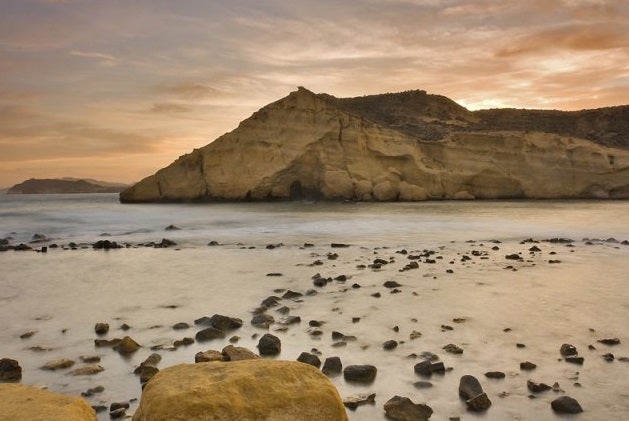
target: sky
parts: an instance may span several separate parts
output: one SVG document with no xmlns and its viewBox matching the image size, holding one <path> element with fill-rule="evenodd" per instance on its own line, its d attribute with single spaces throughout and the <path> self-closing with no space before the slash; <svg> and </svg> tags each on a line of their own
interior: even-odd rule
<svg viewBox="0 0 629 421">
<path fill-rule="evenodd" d="M 7 187 L 29 178 L 82 177 L 129 183 L 141 180 L 194 148 L 206 145 L 263 106 L 287 95 L 298 86 L 343 97 L 418 89 L 446 96 L 471 109 L 506 107 L 575 110 L 629 104 L 629 0 L 357 0 L 0 0 L 0 187 Z"/>
</svg>

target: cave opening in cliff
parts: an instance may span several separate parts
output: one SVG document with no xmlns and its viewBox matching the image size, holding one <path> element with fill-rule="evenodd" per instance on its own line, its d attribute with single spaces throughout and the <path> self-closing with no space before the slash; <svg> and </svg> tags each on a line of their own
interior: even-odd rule
<svg viewBox="0 0 629 421">
<path fill-rule="evenodd" d="M 301 182 L 297 180 L 290 185 L 289 196 L 291 200 L 301 200 L 305 198 Z"/>
</svg>

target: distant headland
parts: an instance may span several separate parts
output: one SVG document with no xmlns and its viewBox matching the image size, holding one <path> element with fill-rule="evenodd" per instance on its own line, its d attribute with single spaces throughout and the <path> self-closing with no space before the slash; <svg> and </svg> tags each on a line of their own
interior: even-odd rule
<svg viewBox="0 0 629 421">
<path fill-rule="evenodd" d="M 65 193 L 118 193 L 128 187 L 128 185 L 103 181 L 87 179 L 67 178 L 57 179 L 38 179 L 32 178 L 10 187 L 5 194 L 42 194 Z"/>
</svg>

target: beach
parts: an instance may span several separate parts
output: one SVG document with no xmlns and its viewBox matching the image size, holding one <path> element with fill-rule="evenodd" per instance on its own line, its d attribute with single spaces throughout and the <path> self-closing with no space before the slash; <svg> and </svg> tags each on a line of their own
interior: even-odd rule
<svg viewBox="0 0 629 421">
<path fill-rule="evenodd" d="M 347 411 L 351 420 L 385 420 L 383 404 L 396 394 L 433 408 L 433 419 L 464 418 L 535 420 L 558 419 L 549 402 L 564 394 L 577 399 L 590 419 L 621 419 L 629 410 L 626 393 L 629 350 L 626 337 L 627 304 L 628 206 L 625 202 L 458 202 L 422 204 L 350 204 L 118 205 L 111 195 L 98 195 L 99 204 L 87 196 L 28 204 L 31 214 L 13 211 L 26 204 L 13 202 L 0 227 L 0 237 L 13 236 L 12 244 L 31 241 L 36 232 L 50 241 L 30 245 L 34 250 L 0 252 L 1 315 L 7 327 L 0 334 L 2 357 L 18 359 L 23 370 L 22 383 L 76 396 L 100 385 L 105 389 L 86 398 L 95 406 L 127 401 L 132 414 L 142 390 L 134 369 L 155 351 L 162 356 L 158 369 L 195 360 L 195 353 L 234 344 L 256 351 L 259 338 L 269 332 L 281 339 L 282 349 L 275 359 L 294 360 L 303 352 L 315 353 L 321 360 L 338 355 L 344 365 L 370 364 L 378 367 L 375 381 L 367 384 L 347 382 L 341 374 L 329 377 L 342 397 L 375 393 L 375 402 Z M 173 347 L 174 341 L 195 336 L 200 329 L 193 321 L 216 313 L 241 319 L 244 324 L 222 338 Z M 478 378 L 493 405 L 480 415 L 470 413 L 458 395 L 459 378 L 467 373 Z M 143 347 L 126 357 L 107 347 L 96 347 L 93 340 L 119 338 L 129 335 Z M 255 311 L 269 296 L 278 296 L 277 305 L 264 310 L 276 320 L 266 330 L 250 325 Z M 93 375 L 72 376 L 67 373 L 83 365 L 80 356 L 99 356 L 104 371 Z M 430 356 L 434 354 L 447 370 L 427 376 L 416 374 L 414 366 Z M 574 344 L 584 364 L 566 361 L 559 351 L 563 344 Z M 62 358 L 76 361 L 73 367 L 52 371 L 40 369 L 45 363 Z M 553 390 L 534 393 L 527 386 L 527 380 L 559 385 Z M 94 250 L 93 243 L 108 240 L 123 248 Z M 93 327 L 101 321 L 110 325 L 108 334 L 99 337 Z M 485 377 L 490 370 L 506 374 L 501 380 Z M 520 363 L 530 361 L 538 367 L 530 371 L 520 369 Z M 621 343 L 611 346 L 597 341 L 617 337 Z M 177 244 L 156 249 L 164 237 Z M 462 353 L 447 352 L 444 347 L 454 344 Z M 172 329 L 172 325 L 188 322 L 188 329 Z M 286 316 L 300 316 L 289 324 L 281 323 Z M 395 341 L 395 346 L 383 349 L 386 341 Z M 102 411 L 99 419 L 109 419 L 108 411 Z M 602 356 L 613 353 L 613 362 Z"/>
</svg>

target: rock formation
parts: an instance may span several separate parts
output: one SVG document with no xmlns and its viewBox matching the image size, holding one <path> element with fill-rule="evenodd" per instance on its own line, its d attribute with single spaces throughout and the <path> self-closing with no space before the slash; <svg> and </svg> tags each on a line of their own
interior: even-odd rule
<svg viewBox="0 0 629 421">
<path fill-rule="evenodd" d="M 7 194 L 41 194 L 64 193 L 116 193 L 120 192 L 128 186 L 120 184 L 103 182 L 91 181 L 80 179 L 35 179 L 33 178 L 20 183 L 8 189 Z"/>
<path fill-rule="evenodd" d="M 6 420 L 19 421 L 45 420 L 50 421 L 96 421 L 96 414 L 87 401 L 81 398 L 64 395 L 20 384 L 0 384 L 1 405 L 0 410 L 0 419 Z"/>
<path fill-rule="evenodd" d="M 335 421 L 347 421 L 347 415 L 338 393 L 332 384 L 320 371 L 308 364 L 297 362 L 255 359 L 230 362 L 213 362 L 177 365 L 162 370 L 149 381 L 143 391 L 139 407 L 133 417 L 133 421 L 214 420 L 228 420 L 251 421 L 257 420 L 280 421 Z"/>
<path fill-rule="evenodd" d="M 191 152 L 121 193 L 121 202 L 198 201 L 223 201 L 309 199 L 376 201 L 413 201 L 433 199 L 570 198 L 629 198 L 629 150 L 602 146 L 605 142 L 626 147 L 629 130 L 622 131 L 622 124 L 603 124 L 599 115 L 553 112 L 544 114 L 542 129 L 534 130 L 535 113 L 518 110 L 471 112 L 446 98 L 417 91 L 371 97 L 339 99 L 300 88 L 286 97 L 259 110 L 233 130 L 206 146 Z M 600 111 L 612 122 L 617 115 L 629 113 L 629 106 Z M 557 129 L 553 129 L 552 113 L 559 113 Z M 599 142 L 576 137 L 584 132 Z M 571 131 L 569 121 L 582 122 Z M 617 131 L 606 135 L 605 128 Z"/>
</svg>

